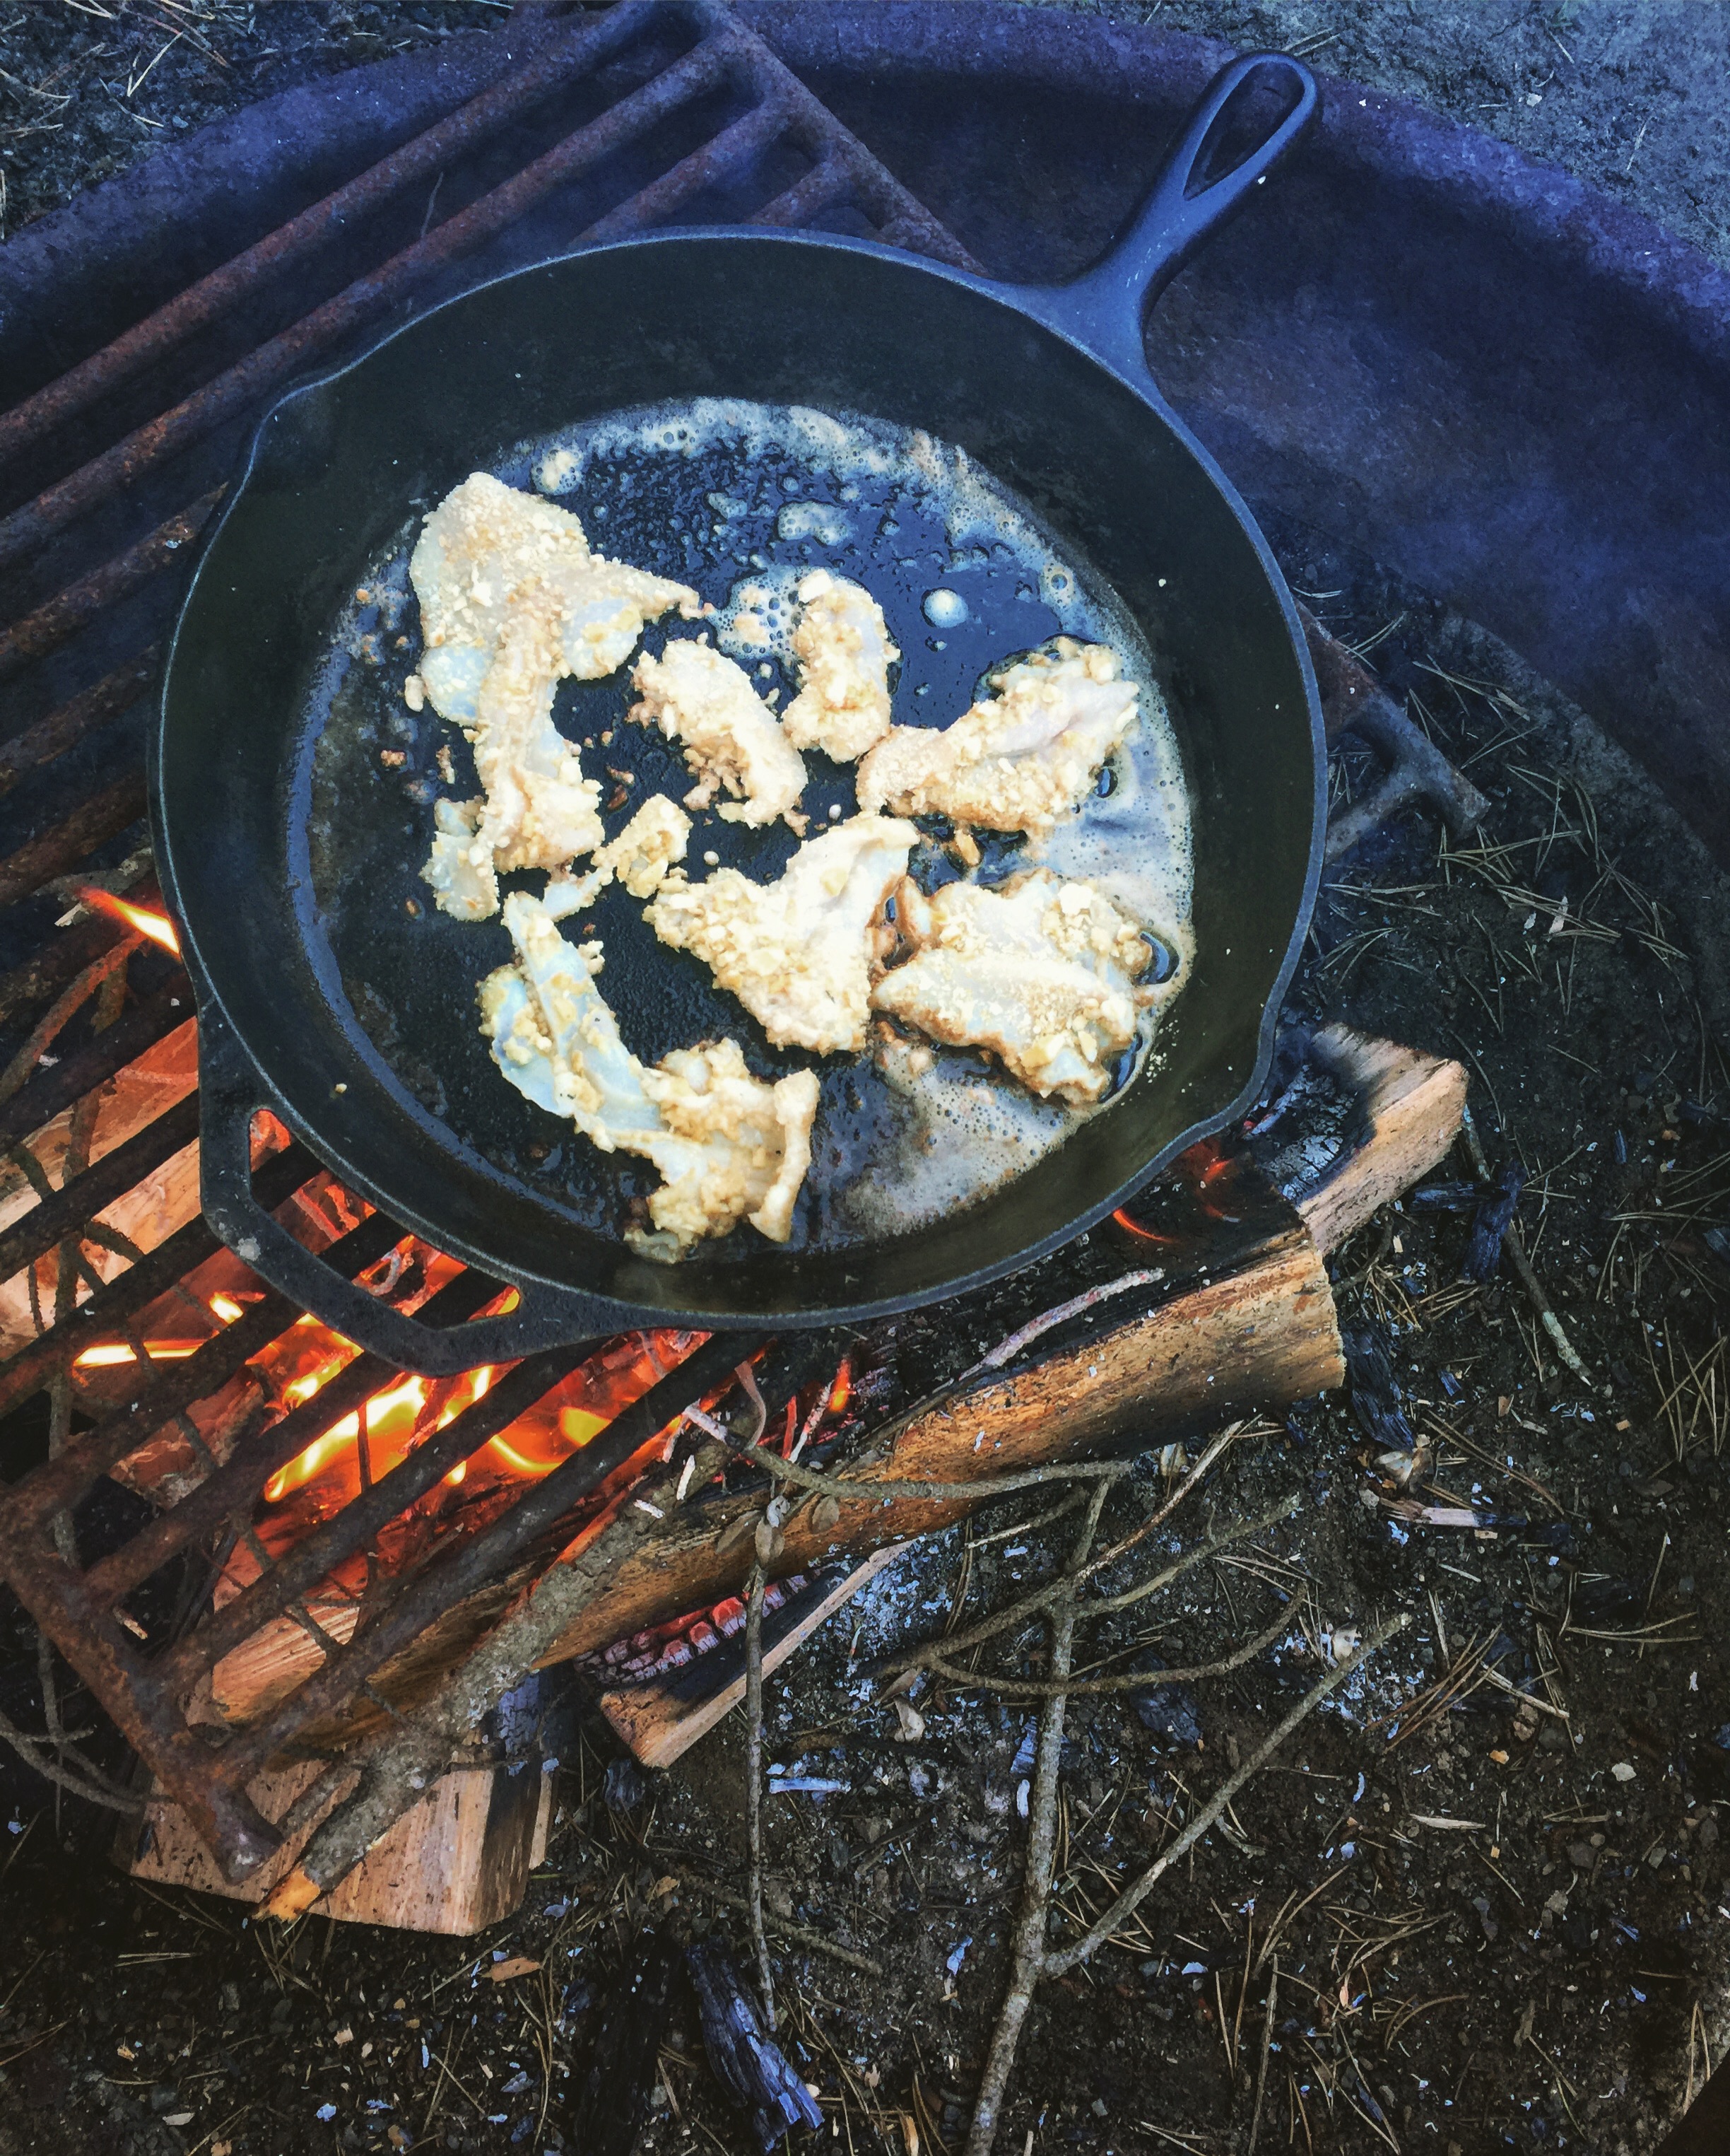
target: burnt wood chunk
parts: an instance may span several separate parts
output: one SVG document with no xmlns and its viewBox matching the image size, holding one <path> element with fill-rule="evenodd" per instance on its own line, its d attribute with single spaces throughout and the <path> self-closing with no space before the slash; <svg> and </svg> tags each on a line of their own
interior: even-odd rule
<svg viewBox="0 0 1730 2156">
<path fill-rule="evenodd" d="M 645 1931 L 637 1937 L 618 1987 L 608 2002 L 596 2040 L 591 2061 L 573 2111 L 571 2126 L 576 2156 L 632 2156 L 647 2120 L 680 1958 L 677 1947 L 658 1933 Z"/>
<path fill-rule="evenodd" d="M 823 2115 L 799 2076 L 762 2027 L 756 2008 L 735 1962 L 718 1941 L 704 1940 L 691 1944 L 686 1958 L 698 1999 L 708 2060 L 717 2077 L 750 2117 L 753 2131 L 765 2155 L 793 2126 L 821 2127 Z"/>
</svg>

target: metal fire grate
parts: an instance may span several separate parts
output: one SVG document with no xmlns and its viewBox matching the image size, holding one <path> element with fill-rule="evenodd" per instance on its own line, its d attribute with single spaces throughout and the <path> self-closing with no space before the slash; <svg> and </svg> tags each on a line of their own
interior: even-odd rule
<svg viewBox="0 0 1730 2156">
<path fill-rule="evenodd" d="M 362 1621 L 345 1642 L 307 1598 L 579 1368 L 576 1351 L 520 1363 L 394 1468 L 274 1559 L 249 1524 L 271 1478 L 399 1375 L 377 1357 L 358 1356 L 306 1399 L 248 1373 L 291 1354 L 299 1312 L 255 1280 L 228 1294 L 226 1324 L 188 1294 L 210 1337 L 166 1365 L 141 1321 L 221 1247 L 199 1218 L 145 1251 L 97 1217 L 187 1153 L 197 1134 L 197 1097 L 189 1093 L 90 1163 L 98 1103 L 120 1075 L 189 1022 L 188 983 L 146 937 L 155 887 L 125 855 L 146 803 L 140 731 L 122 722 L 153 685 L 179 557 L 222 494 L 208 480 L 267 399 L 311 364 L 335 359 L 510 228 L 556 209 L 576 182 L 614 198 L 549 245 L 612 239 L 704 209 L 766 224 L 802 225 L 842 212 L 853 229 L 969 267 L 967 253 L 750 33 L 711 0 L 664 7 L 632 0 L 602 18 L 530 23 L 529 51 L 498 80 L 0 417 L 0 459 L 35 493 L 0 520 L 0 558 L 18 589 L 46 554 L 55 584 L 0 633 L 0 673 L 28 718 L 0 748 L 0 793 L 19 794 L 29 834 L 0 863 L 1 929 L 21 951 L 0 981 L 0 1025 L 33 1024 L 0 1082 L 0 1134 L 38 1201 L 0 1235 L 0 1280 L 28 1267 L 38 1333 L 0 1366 L 0 1414 L 48 1389 L 50 1456 L 8 1491 L 0 1518 L 0 1568 L 33 1616 L 238 1878 L 268 1858 L 279 1840 L 244 1794 L 263 1763 L 335 1712 L 451 1608 L 523 1560 L 647 1437 L 738 1361 L 741 1342 L 713 1342 L 475 1532 L 454 1536 L 367 1598 Z M 395 1224 L 347 1202 L 292 1143 L 260 1158 L 258 1194 L 285 1218 L 350 1221 L 325 1255 L 393 1296 L 424 1273 Z M 320 1666 L 261 1719 L 214 1747 L 187 1709 L 222 1657 L 286 1614 L 318 1645 Z M 95 1563 L 80 1563 L 69 1517 L 100 1479 L 148 1448 L 179 1440 L 186 1495 Z M 152 1650 L 126 1600 L 184 1554 L 223 1558 L 240 1545 L 257 1573 L 204 1620 Z M 356 261 L 356 233 L 390 234 L 404 205 L 437 186 L 449 213 L 404 245 Z M 426 1321 L 459 1322 L 498 1298 L 499 1283 L 457 1271 L 420 1308 Z M 235 330 L 286 277 L 307 287 L 290 321 L 226 360 Z M 130 891 L 138 921 L 100 906 L 57 930 L 77 875 Z M 29 1149 L 32 1135 L 70 1116 L 58 1188 Z M 199 386 L 165 408 L 136 410 L 140 389 L 191 377 Z M 487 172 L 524 137 L 545 145 L 489 182 Z M 569 132 L 548 124 L 560 102 L 588 109 L 605 101 Z M 89 1368 L 92 1343 L 112 1343 L 130 1359 Z M 142 515 L 149 527 L 113 552 L 114 531 Z M 69 471 L 56 465 L 69 439 L 88 450 Z M 241 1381 L 227 1419 L 203 1414 Z M 115 658 L 116 613 L 135 648 Z"/>
<path fill-rule="evenodd" d="M 47 1454 L 0 1502 L 0 1573 L 236 1880 L 264 1863 L 282 1839 L 245 1794 L 262 1765 L 366 1693 L 381 1670 L 463 1602 L 557 1549 L 573 1514 L 691 1399 L 724 1383 L 750 1342 L 684 1337 L 667 1376 L 653 1342 L 530 1358 L 463 1405 L 437 1387 L 417 1404 L 402 1459 L 374 1481 L 361 1442 L 356 1494 L 287 1548 L 267 1548 L 253 1521 L 272 1482 L 344 1416 L 361 1419 L 400 1373 L 370 1354 L 348 1360 L 307 1396 L 300 1312 L 231 1260 L 190 1205 L 197 1121 L 188 983 L 164 942 L 146 841 L 140 704 L 152 689 L 182 552 L 210 516 L 238 441 L 270 396 L 484 267 L 502 242 L 541 254 L 676 220 L 837 224 L 970 269 L 966 250 L 715 0 L 627 0 L 601 18 L 525 13 L 485 87 L 0 416 L 0 466 L 14 505 L 0 521 L 0 560 L 19 606 L 0 636 L 0 672 L 17 719 L 0 756 L 0 1019 L 16 1047 L 0 1078 L 0 1142 L 37 1202 L 0 1229 L 0 1295 L 25 1281 L 30 1334 L 0 1366 L 0 1416 L 45 1396 Z M 345 1195 L 280 1129 L 258 1137 L 258 1195 L 351 1276 L 433 1322 L 459 1322 L 497 1301 L 499 1284 L 451 1266 Z M 587 1397 L 623 1353 L 645 1364 L 603 1435 L 392 1568 L 374 1566 L 379 1538 L 550 1399 Z M 221 1661 L 286 1619 L 312 1644 L 315 1666 L 244 1729 L 219 1729 L 198 1704 Z M 105 1554 L 82 1562 L 72 1516 L 111 1475 L 166 1503 Z M 1382 808 L 1446 785 L 1387 722 L 1378 738 L 1397 759 Z M 147 1625 L 129 1604 L 187 1559 L 178 1612 Z M 195 1313 L 200 1336 L 163 1349 L 163 1311 Z M 329 1583 L 349 1577 L 347 1623 L 334 1622 Z M 151 1194 L 164 1232 L 139 1224 L 140 1193 Z"/>
</svg>

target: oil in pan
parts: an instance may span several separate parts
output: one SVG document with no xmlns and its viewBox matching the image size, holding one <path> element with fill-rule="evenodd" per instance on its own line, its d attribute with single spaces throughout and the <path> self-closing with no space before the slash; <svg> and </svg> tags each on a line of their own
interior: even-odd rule
<svg viewBox="0 0 1730 2156">
<path fill-rule="evenodd" d="M 1135 622 L 1088 567 L 963 453 L 924 434 L 864 418 L 726 400 L 623 412 L 488 460 L 493 475 L 576 513 L 595 551 L 694 587 L 714 611 L 708 625 L 668 619 L 647 631 L 638 651 L 700 633 L 745 665 L 765 698 L 784 709 L 799 685 L 787 651 L 799 579 L 821 567 L 864 586 L 880 605 L 901 658 L 889 678 L 897 726 L 949 726 L 1006 661 L 1063 634 L 1106 645 L 1142 690 L 1139 719 L 1081 810 L 1040 843 L 981 832 L 978 867 L 965 871 L 944 819 L 925 817 L 910 872 L 928 891 L 967 872 L 990 884 L 1036 865 L 1090 881 L 1149 930 L 1161 988 L 1114 1090 L 1157 1048 L 1157 1014 L 1183 984 L 1190 949 L 1189 811 L 1182 772 L 1151 655 Z M 597 1150 L 504 1082 L 479 1029 L 474 985 L 511 952 L 500 921 L 458 922 L 437 911 L 418 872 L 430 846 L 432 801 L 479 791 L 467 742 L 429 708 L 411 711 L 402 693 L 420 649 L 407 558 L 432 499 L 407 504 L 395 547 L 362 572 L 308 696 L 303 757 L 308 807 L 301 899 L 374 1065 L 481 1161 L 588 1227 L 619 1233 L 657 1181 L 647 1163 Z M 862 1055 L 820 1058 L 777 1049 L 697 959 L 658 944 L 637 902 L 615 884 L 573 926 L 606 950 L 602 987 L 627 1045 L 647 1063 L 704 1040 L 731 1035 L 760 1077 L 814 1068 L 822 1092 L 793 1245 L 835 1247 L 915 1230 L 1023 1172 L 1092 1113 L 1034 1097 L 980 1053 L 883 1036 Z M 635 696 L 627 665 L 601 682 L 560 684 L 554 721 L 598 781 L 609 838 L 656 792 L 682 801 L 693 781 L 676 744 L 624 717 Z M 685 865 L 694 882 L 723 863 L 762 883 L 779 876 L 799 841 L 783 824 L 754 829 L 699 811 Z M 854 767 L 806 751 L 809 834 L 855 812 Z M 501 878 L 501 889 L 541 887 L 535 874 Z"/>
</svg>

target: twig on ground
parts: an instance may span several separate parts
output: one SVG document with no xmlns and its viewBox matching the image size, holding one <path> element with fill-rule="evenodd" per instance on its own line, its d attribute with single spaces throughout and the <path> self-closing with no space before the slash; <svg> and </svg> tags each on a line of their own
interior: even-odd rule
<svg viewBox="0 0 1730 2156">
<path fill-rule="evenodd" d="M 1264 2028 L 1256 2087 L 1254 2106 L 1247 2144 L 1246 2156 L 1255 2156 L 1262 2116 L 1267 2072 L 1276 2011 L 1278 1975 L 1277 1957 L 1273 1961 L 1264 2010 Z"/>
<path fill-rule="evenodd" d="M 1072 1584 L 1078 1587 L 1118 1559 L 1165 1522 L 1245 1426 L 1234 1424 L 1212 1441 L 1172 1496 L 1139 1527 L 1084 1566 Z M 1089 1616 L 1104 1615 L 1152 1594 L 1235 1539 L 1260 1531 L 1293 1507 L 1287 1500 L 1257 1521 L 1226 1530 L 1221 1536 L 1184 1557 L 1150 1582 L 1090 1607 Z M 1041 1612 L 1065 1584 L 1060 1580 L 1036 1589 L 1016 1603 L 943 1641 L 946 1653 L 957 1656 Z M 927 1650 L 916 1646 L 883 1661 L 872 1673 L 888 1676 L 923 1664 Z"/>
<path fill-rule="evenodd" d="M 1512 1268 L 1559 1357 L 1583 1384 L 1594 1388 L 1594 1380 L 1574 1348 L 1528 1256 L 1517 1224 L 1510 1220 L 1502 1245 Z M 1488 1184 L 1493 1178 L 1469 1108 L 1462 1109 L 1462 1129 L 1479 1179 Z"/>
<path fill-rule="evenodd" d="M 33 1738 L 0 1713 L 0 1740 L 10 1746 L 33 1771 L 54 1785 L 91 1803 L 125 1814 L 136 1815 L 146 1809 L 143 1798 L 127 1792 L 109 1780 L 63 1736 L 56 1742 Z M 63 1763 L 70 1759 L 81 1772 L 74 1772 Z"/>
<path fill-rule="evenodd" d="M 1270 1626 L 1231 1654 L 1216 1661 L 1195 1666 L 1125 1672 L 1105 1678 L 1075 1680 L 1038 1680 L 983 1676 L 957 1667 L 934 1653 L 927 1656 L 921 1666 L 934 1676 L 944 1679 L 959 1691 L 981 1691 L 1029 1697 L 1052 1697 L 1062 1691 L 1066 1697 L 1151 1690 L 1180 1683 L 1197 1681 L 1231 1673 L 1274 1642 L 1292 1622 L 1287 1611 L 1283 1607 Z"/>
<path fill-rule="evenodd" d="M 1020 2035 L 1044 1961 L 1048 1903 L 1053 1871 L 1060 1768 L 1067 1699 L 1062 1686 L 1072 1665 L 1076 1609 L 1072 1583 L 1052 1606 L 1049 1666 L 1056 1686 L 1041 1717 L 1029 1815 L 1030 1827 L 1021 1905 L 1013 1940 L 1011 1978 L 990 2047 L 975 2103 L 965 2156 L 989 2156 Z M 1108 1490 L 1103 1486 L 1093 1495 L 1067 1569 L 1072 1578 L 1087 1560 Z"/>
<path fill-rule="evenodd" d="M 765 2025 L 772 2035 L 776 2027 L 772 1974 L 764 1927 L 761 1823 L 763 1753 L 763 1675 L 761 1630 L 766 1573 L 760 1560 L 752 1566 L 746 1592 L 746 1823 L 748 1856 L 748 1910 Z"/>
<path fill-rule="evenodd" d="M 1412 1622 L 1410 1614 L 1402 1612 L 1371 1633 L 1356 1655 L 1327 1674 L 1287 1714 L 1254 1753 L 1221 1786 L 1211 1800 L 1130 1887 L 1124 1890 L 1078 1943 L 1047 1958 L 1046 1974 L 1060 1977 L 1088 1957 L 1131 1917 L 1167 1870 L 1210 1831 L 1236 1795 L 1306 1717 L 1358 1671 L 1368 1659 Z"/>
</svg>

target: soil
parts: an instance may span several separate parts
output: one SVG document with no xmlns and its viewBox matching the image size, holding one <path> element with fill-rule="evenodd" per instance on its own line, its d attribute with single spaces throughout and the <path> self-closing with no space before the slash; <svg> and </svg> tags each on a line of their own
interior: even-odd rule
<svg viewBox="0 0 1730 2156">
<path fill-rule="evenodd" d="M 1726 883 L 1620 752 L 1484 634 L 1300 532 L 1273 531 L 1282 566 L 1331 628 L 1358 644 L 1492 800 L 1484 831 L 1459 845 L 1415 814 L 1333 870 L 1292 1004 L 1466 1060 L 1489 1161 L 1524 1163 L 1519 1229 L 1589 1383 L 1570 1374 L 1506 1265 L 1480 1287 L 1458 1278 L 1469 1214 L 1390 1207 L 1335 1261 L 1343 1322 L 1380 1342 L 1431 1463 L 1410 1494 L 1489 1519 L 1477 1530 L 1405 1520 L 1351 1388 L 1243 1436 L 1170 1532 L 1182 1542 L 1294 1495 L 1298 1517 L 1123 1620 L 1083 1627 L 1078 1665 L 1152 1640 L 1168 1666 L 1210 1661 L 1287 1612 L 1277 1647 L 1188 1694 L 1077 1699 L 1067 1721 L 1056 1937 L 1091 1920 L 1325 1667 L 1328 1645 L 1403 1610 L 1413 1625 L 1291 1743 L 1110 1945 L 1034 2003 L 998 2148 L 1242 2151 L 1263 2082 L 1260 2149 L 1651 2149 L 1730 2042 L 1722 1829 L 1730 1797 L 1730 1601 L 1722 1562 L 1730 1410 L 1730 1068 L 1696 995 L 1726 964 Z M 745 1941 L 740 1920 L 672 1879 L 674 1864 L 741 1876 L 743 1735 L 738 1715 L 632 1803 L 596 1727 L 559 1772 L 560 1825 L 521 1917 L 472 1942 L 305 1921 L 286 1933 L 220 1900 L 142 1890 L 110 1868 L 112 1819 L 52 1796 L 0 1755 L 0 2156 L 74 2149 L 157 2156 L 397 2148 L 571 2148 L 571 2104 L 631 1938 L 644 1922 Z M 799 1776 L 848 1785 L 769 1800 L 769 1907 L 878 1961 L 882 1976 L 777 1949 L 783 2042 L 849 2150 L 957 2150 L 1004 1986 L 1019 1876 L 1028 1703 L 941 1686 L 916 1695 L 916 1736 L 862 1672 L 871 1655 L 980 1614 L 1045 1574 L 1073 1527 L 1021 1528 L 1037 1507 L 1012 1499 L 903 1559 L 770 1687 L 770 1758 Z M 1601 180 L 1620 145 L 1604 85 L 1650 124 L 1623 192 L 1722 254 L 1725 237 L 1676 176 L 1722 167 L 1725 105 L 1675 104 L 1705 10 L 1610 7 L 1508 11 L 1210 8 L 1178 1 L 1159 19 L 1263 43 L 1333 32 L 1318 60 L 1444 105 Z M 643 2148 L 750 2148 L 750 2128 L 709 2071 L 691 1999 L 675 1994 Z M 34 1650 L 11 1605 L 0 1611 L 0 1712 L 35 1724 Z M 284 3 L 256 21 L 347 19 L 378 35 L 456 11 Z M 44 163 L 18 137 L 7 143 L 16 213 L 100 168 Z M 36 11 L 0 28 L 0 64 L 14 70 L 27 33 L 43 65 L 90 31 Z M 1148 1458 L 1110 1502 L 1105 1533 L 1134 1526 L 1168 1489 Z M 1036 1676 L 1043 1647 L 1033 1629 L 980 1668 Z M 1559 40 L 1578 70 L 1528 92 Z M 1478 1674 L 1487 1666 L 1557 1712 L 1537 1712 Z M 540 1967 L 495 1985 L 488 1972 L 519 1955 Z M 1367 783 L 1350 752 L 1335 787 Z M 1472 1176 L 1461 1152 L 1434 1179 Z"/>
</svg>

